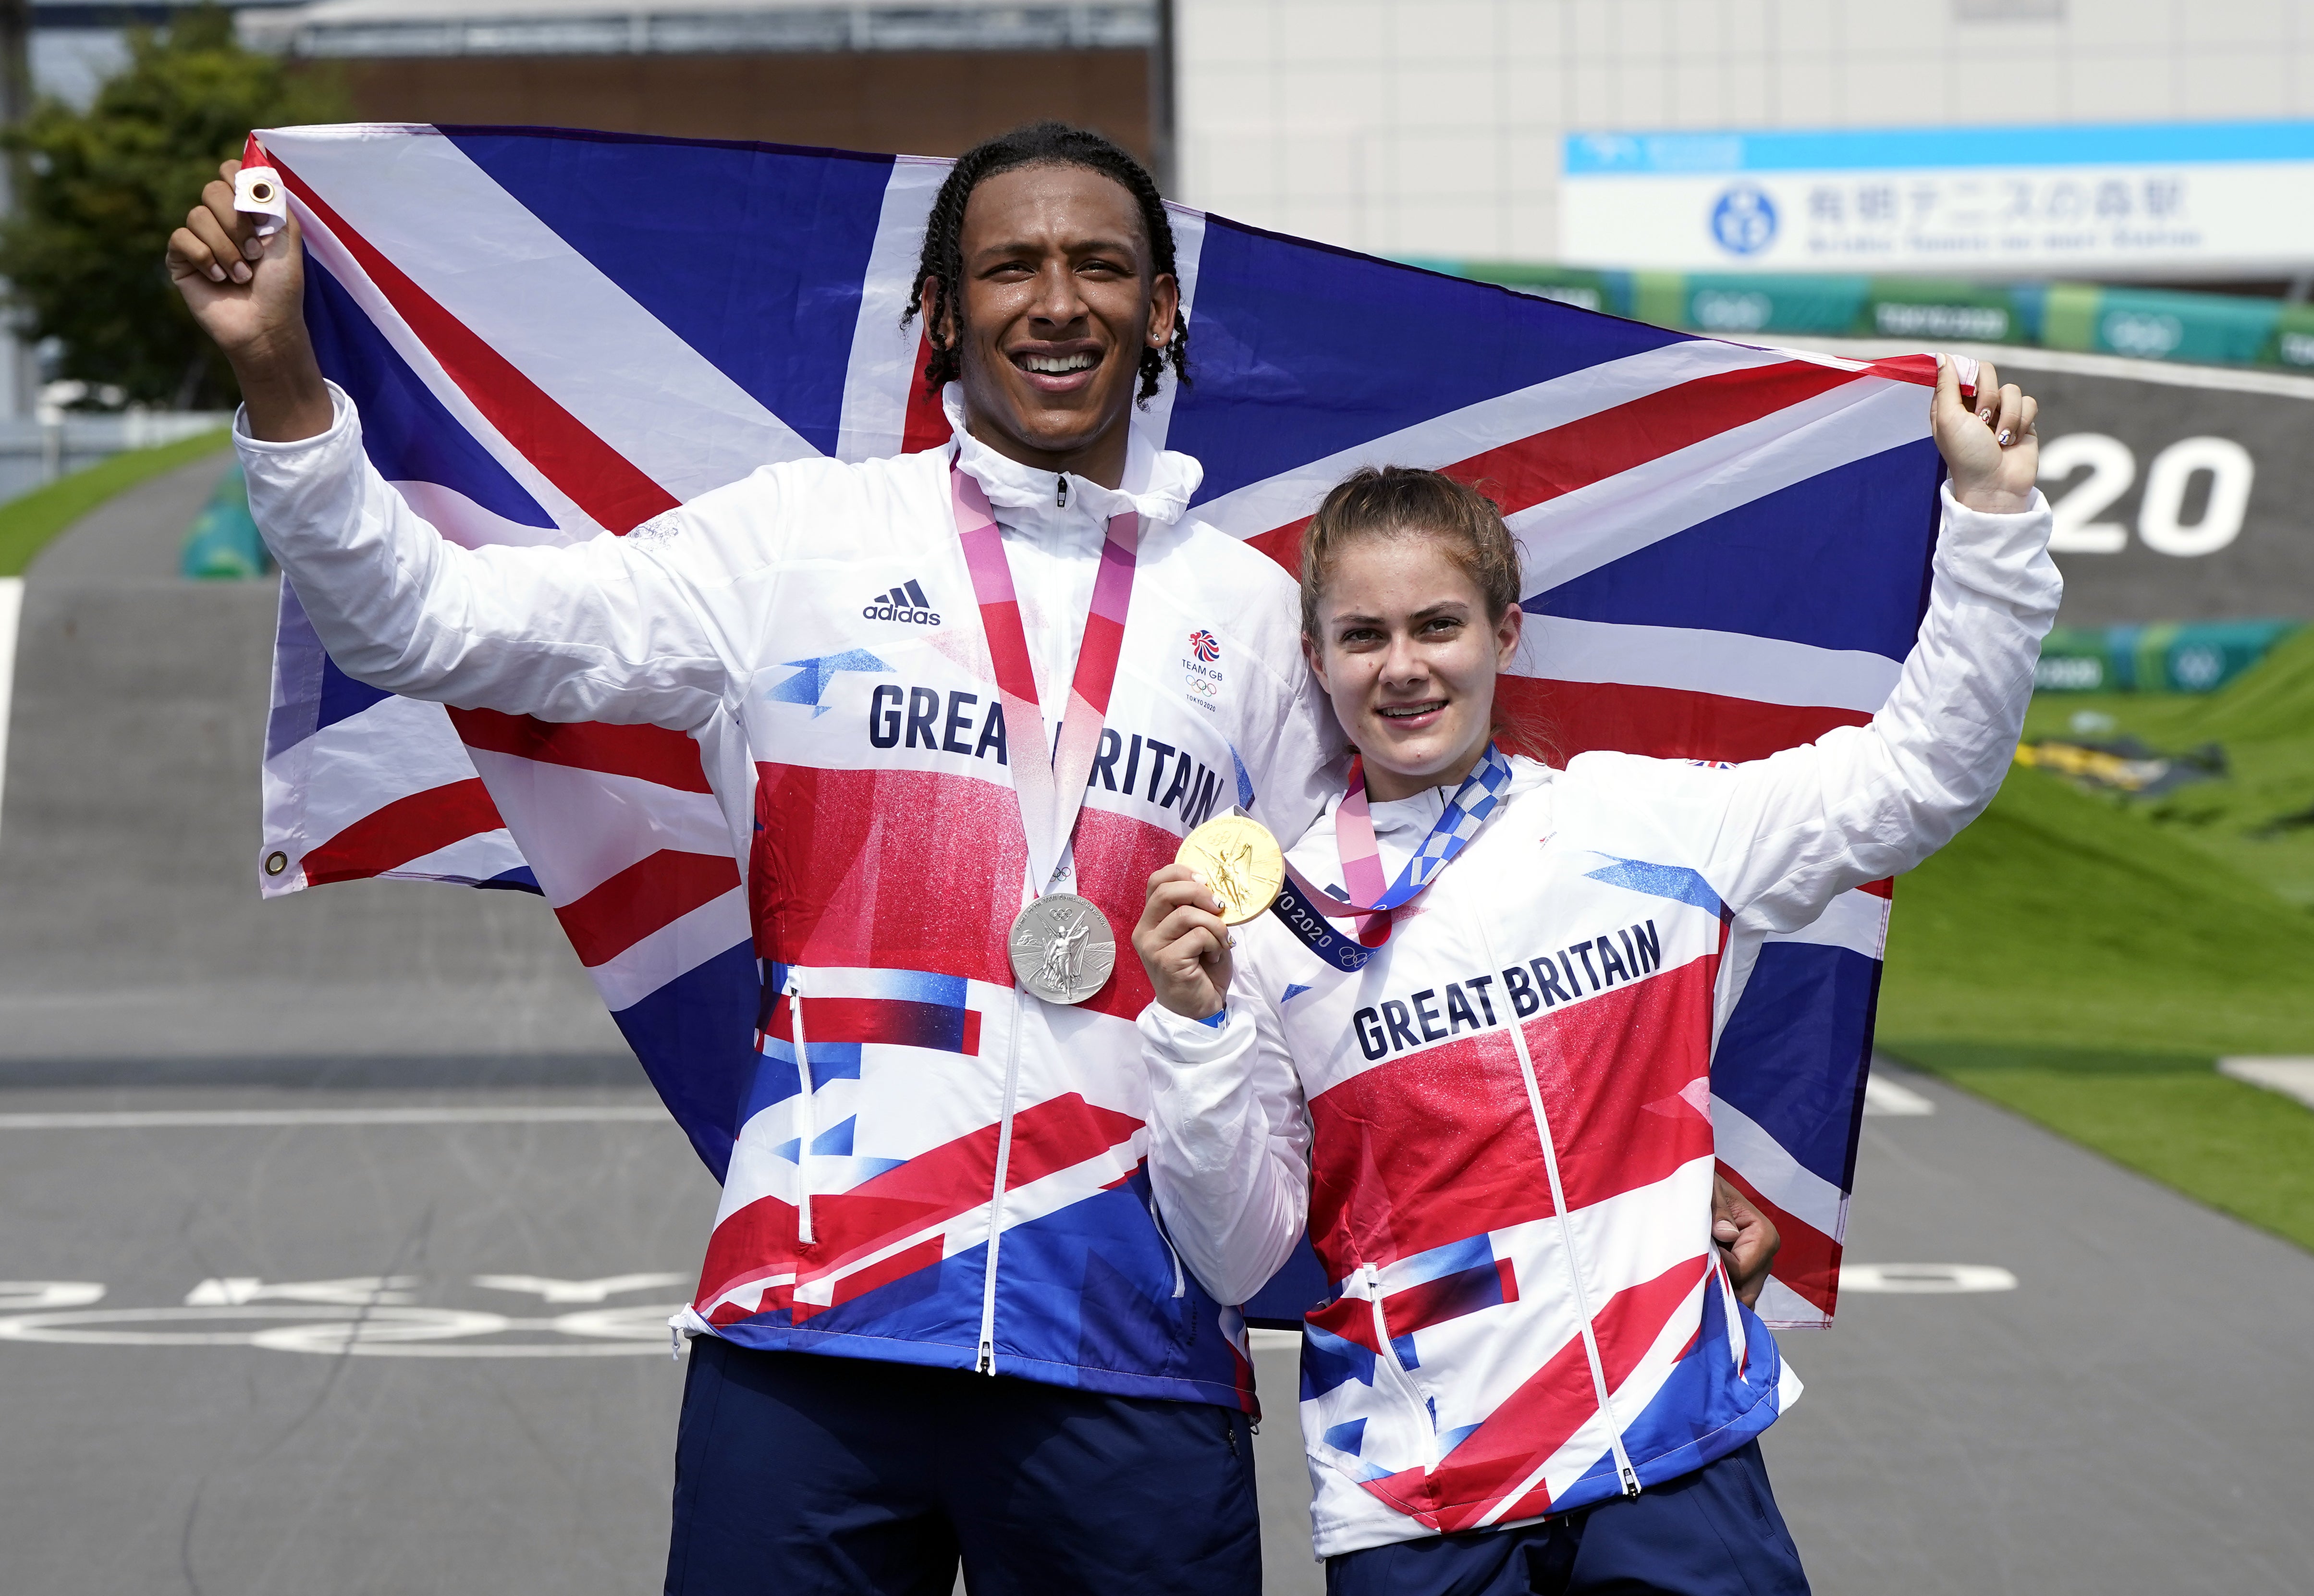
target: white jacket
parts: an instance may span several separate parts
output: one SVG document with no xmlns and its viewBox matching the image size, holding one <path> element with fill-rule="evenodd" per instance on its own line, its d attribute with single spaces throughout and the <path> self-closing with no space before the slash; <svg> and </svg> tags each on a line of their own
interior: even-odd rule
<svg viewBox="0 0 2314 1596">
<path fill-rule="evenodd" d="M 1087 1004 L 1056 1009 L 1015 991 L 1005 935 L 1029 887 L 1010 759 L 1049 746 L 1053 728 L 1006 727 L 950 504 L 949 461 L 959 457 L 995 507 L 1047 717 L 1064 705 L 1108 516 L 1131 509 L 1144 517 L 1137 576 L 1103 740 L 1076 835 L 1072 887 L 1104 909 L 1123 944 L 1149 876 L 1197 820 L 1242 801 L 1291 834 L 1315 815 L 1337 734 L 1300 658 L 1292 581 L 1267 557 L 1182 514 L 1200 476 L 1194 460 L 1135 446 L 1119 490 L 1018 465 L 958 431 L 941 450 L 852 465 L 823 459 L 770 466 L 620 536 L 569 547 L 458 547 L 440 537 L 366 461 L 354 410 L 340 392 L 331 430 L 294 445 L 240 439 L 253 513 L 324 645 L 349 675 L 402 694 L 556 720 L 651 723 L 694 736 L 746 876 L 765 994 L 756 1061 L 689 1327 L 748 1345 L 968 1368 L 1126 1394 L 1252 1405 L 1240 1322 L 1187 1280 L 1157 1225 L 1143 1165 L 1147 1092 L 1132 1025 L 1149 988 L 1130 956 Z"/>
<path fill-rule="evenodd" d="M 1559 1512 L 1685 1474 L 1750 1440 L 1797 1394 L 1766 1329 L 1733 1301 L 1710 1242 L 1710 1059 L 1734 968 L 1765 933 L 1807 926 L 1836 894 L 1914 867 L 1983 810 L 2007 771 L 2062 584 L 2046 551 L 2049 510 L 1990 516 L 1959 507 L 1947 491 L 1929 611 L 1894 691 L 1875 720 L 1757 762 L 1730 766 L 1591 753 L 1558 770 L 1518 759 L 1510 796 L 1429 888 L 1399 913 L 1390 940 L 1358 974 L 1339 972 L 1273 915 L 1240 930 L 1225 1023 L 1216 1029 L 1153 1005 L 1140 1018 L 1153 1090 L 1152 1175 L 1170 1231 L 1191 1269 L 1221 1301 L 1240 1300 L 1270 1278 L 1306 1225 L 1337 1297 L 1307 1318 L 1303 1364 L 1303 1418 L 1320 1555 Z M 1393 878 L 1445 805 L 1444 789 L 1372 808 L 1386 878 Z M 1336 800 L 1288 854 L 1310 881 L 1339 889 Z"/>
</svg>

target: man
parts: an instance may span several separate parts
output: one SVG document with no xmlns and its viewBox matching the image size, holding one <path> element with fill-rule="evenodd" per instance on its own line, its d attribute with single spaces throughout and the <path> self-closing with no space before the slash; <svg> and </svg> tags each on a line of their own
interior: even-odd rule
<svg viewBox="0 0 2314 1596">
<path fill-rule="evenodd" d="M 1134 1021 L 1149 991 L 1133 959 L 1108 969 L 1148 877 L 1196 822 L 1240 802 L 1290 838 L 1317 812 L 1334 734 L 1301 660 L 1292 582 L 1262 555 L 1183 516 L 1200 468 L 1133 439 L 1133 404 L 1188 371 L 1170 226 L 1146 172 L 1096 136 L 1046 123 L 985 143 L 959 160 L 932 209 L 916 294 L 955 436 L 938 451 L 853 466 L 819 460 L 769 467 L 618 537 L 566 549 L 459 548 L 437 536 L 366 463 L 353 408 L 322 379 L 303 322 L 296 229 L 263 242 L 232 208 L 231 163 L 170 242 L 169 269 L 242 382 L 241 446 L 255 515 L 324 643 L 349 675 L 403 694 L 557 719 L 650 722 L 694 735 L 743 857 L 765 990 L 758 1063 L 693 1307 L 681 1319 L 695 1338 L 680 1432 L 669 1592 L 946 1592 L 960 1553 L 977 1596 L 1019 1591 L 1254 1592 L 1260 1577 L 1241 1322 L 1181 1268 L 1156 1220 L 1142 1156 L 1147 1096 Z M 908 583 L 939 623 L 876 619 L 858 600 Z M 1219 652 L 1193 693 L 1178 662 L 1193 632 Z M 1772 1232 L 1748 1219 L 1739 1246 L 1762 1272 Z"/>
</svg>

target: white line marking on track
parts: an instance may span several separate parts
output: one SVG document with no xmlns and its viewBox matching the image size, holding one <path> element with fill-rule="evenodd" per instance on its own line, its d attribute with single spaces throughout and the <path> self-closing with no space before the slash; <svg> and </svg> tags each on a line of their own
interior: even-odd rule
<svg viewBox="0 0 2314 1596">
<path fill-rule="evenodd" d="M 2221 1073 L 2250 1085 L 2291 1097 L 2314 1109 L 2314 1057 L 2228 1057 L 2218 1060 L 2217 1068 Z"/>
<path fill-rule="evenodd" d="M 22 577 L 0 578 L 0 792 L 4 794 L 13 669 L 23 588 Z"/>
<path fill-rule="evenodd" d="M 1935 1115 L 1937 1106 L 1931 1099 L 1908 1088 L 1876 1075 L 1867 1078 L 1864 1111 L 1867 1115 L 1918 1116 Z"/>
<path fill-rule="evenodd" d="M 1949 1294 L 2004 1292 L 2017 1289 L 2018 1281 L 2012 1272 L 2000 1266 L 1950 1264 L 1873 1264 L 1848 1262 L 1840 1267 L 1841 1292 L 1900 1294 Z"/>
<path fill-rule="evenodd" d="M 0 1113 L 0 1130 L 104 1130 L 534 1124 L 631 1123 L 672 1124 L 666 1108 L 655 1103 L 629 1105 L 535 1105 L 499 1107 L 411 1107 L 331 1109 L 170 1110 Z"/>
</svg>

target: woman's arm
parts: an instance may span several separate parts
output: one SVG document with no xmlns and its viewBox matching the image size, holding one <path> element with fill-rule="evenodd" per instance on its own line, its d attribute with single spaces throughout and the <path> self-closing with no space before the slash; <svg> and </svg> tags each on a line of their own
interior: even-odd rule
<svg viewBox="0 0 2314 1596">
<path fill-rule="evenodd" d="M 1730 910 L 1772 931 L 1810 924 L 1838 892 L 1911 869 L 1951 839 L 1991 802 L 2009 766 L 2031 692 L 2039 645 L 2055 616 L 2062 583 L 2046 551 L 2052 516 L 2033 484 L 2037 465 L 2034 402 L 2011 386 L 1995 394 L 1992 367 L 1983 367 L 1981 412 L 1964 409 L 1949 362 L 1941 368 L 1932 419 L 1948 471 L 1927 615 L 1890 698 L 1868 726 L 1834 729 L 1812 744 L 1728 769 L 1599 754 L 1572 761 L 1569 771 L 1595 784 L 1607 813 L 1641 815 L 1676 835 L 1684 860 L 1696 866 Z"/>
<path fill-rule="evenodd" d="M 1232 962 L 1229 931 L 1207 906 L 1214 903 L 1188 868 L 1176 863 L 1153 875 L 1148 904 L 1133 939 L 1158 994 L 1138 1019 L 1151 1091 L 1150 1162 L 1152 1184 L 1169 1233 L 1188 1268 L 1216 1301 L 1240 1305 L 1266 1284 L 1288 1258 L 1307 1221 L 1311 1131 L 1299 1080 L 1285 1050 L 1276 1010 L 1259 993 L 1258 980 Z"/>
</svg>

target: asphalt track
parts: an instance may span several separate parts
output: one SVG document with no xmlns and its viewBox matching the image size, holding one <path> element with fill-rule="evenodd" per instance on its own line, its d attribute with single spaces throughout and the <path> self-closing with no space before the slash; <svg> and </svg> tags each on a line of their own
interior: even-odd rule
<svg viewBox="0 0 2314 1596">
<path fill-rule="evenodd" d="M 36 1596 L 490 1591 L 517 1596 L 656 1590 L 680 1376 L 659 1324 L 696 1267 L 712 1186 L 613 1046 L 588 992 L 535 900 L 389 883 L 257 905 L 250 870 L 269 601 L 257 586 L 188 588 L 162 558 L 207 489 L 197 470 L 76 530 L 32 569 L 0 851 L 0 1589 Z M 2314 1257 L 2196 1206 L 1938 1083 L 1901 1078 L 1933 1113 L 1868 1117 L 1849 1256 L 1862 1265 L 1970 1265 L 1974 1274 L 1884 1268 L 1895 1284 L 2014 1278 L 2011 1290 L 1847 1293 L 1837 1330 L 1782 1338 L 1809 1391 L 1766 1442 L 1771 1470 L 1819 1591 L 1838 1593 L 2314 1591 L 2314 1380 L 2306 1371 Z M 1257 1351 L 1274 1414 L 1259 1438 L 1271 1592 L 1312 1592 L 1289 1349 Z"/>
</svg>

